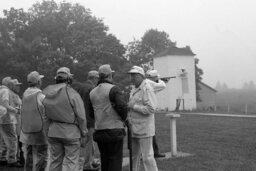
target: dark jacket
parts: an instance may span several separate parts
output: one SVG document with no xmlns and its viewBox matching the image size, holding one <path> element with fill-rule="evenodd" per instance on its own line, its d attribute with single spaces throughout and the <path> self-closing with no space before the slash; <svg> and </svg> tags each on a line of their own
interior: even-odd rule
<svg viewBox="0 0 256 171">
<path fill-rule="evenodd" d="M 73 83 L 75 84 L 71 86 L 80 94 L 80 95 L 84 103 L 84 107 L 86 112 L 87 126 L 87 128 L 94 128 L 94 122 L 95 122 L 94 118 L 92 118 L 90 113 L 92 112 L 91 108 L 89 106 L 89 94 L 91 90 L 95 87 L 91 81 L 89 80 L 88 80 L 84 83 Z"/>
</svg>

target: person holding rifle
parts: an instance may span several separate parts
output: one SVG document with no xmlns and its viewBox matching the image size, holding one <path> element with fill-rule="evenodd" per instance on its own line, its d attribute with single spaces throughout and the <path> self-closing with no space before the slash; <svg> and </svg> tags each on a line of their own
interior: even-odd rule
<svg viewBox="0 0 256 171">
<path fill-rule="evenodd" d="M 156 94 L 161 91 L 165 89 L 166 87 L 166 85 L 164 81 L 163 81 L 159 78 L 160 76 L 157 71 L 158 70 L 148 70 L 146 74 L 147 80 L 147 81 L 153 89 L 155 93 Z M 156 138 L 155 134 L 153 137 L 153 143 L 154 157 L 157 158 L 165 157 L 165 154 L 160 153 Z"/>
</svg>

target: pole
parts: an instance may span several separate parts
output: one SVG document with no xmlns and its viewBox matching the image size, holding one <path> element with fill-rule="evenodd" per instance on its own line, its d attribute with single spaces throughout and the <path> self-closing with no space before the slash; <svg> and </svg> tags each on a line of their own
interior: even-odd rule
<svg viewBox="0 0 256 171">
<path fill-rule="evenodd" d="M 132 128 L 130 123 L 128 122 L 126 122 L 127 129 L 128 135 L 128 139 L 127 137 L 128 144 L 127 142 L 128 146 L 129 154 L 130 171 L 134 171 L 133 170 L 132 166 L 133 168 L 132 158 Z"/>
</svg>

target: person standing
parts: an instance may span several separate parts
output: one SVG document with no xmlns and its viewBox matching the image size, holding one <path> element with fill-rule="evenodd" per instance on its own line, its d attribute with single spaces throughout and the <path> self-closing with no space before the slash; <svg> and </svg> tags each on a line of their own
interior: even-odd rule
<svg viewBox="0 0 256 171">
<path fill-rule="evenodd" d="M 98 163 L 94 163 L 95 145 L 93 139 L 94 126 L 95 122 L 94 119 L 88 114 L 90 113 L 89 102 L 90 97 L 89 94 L 93 88 L 97 85 L 99 79 L 99 75 L 98 71 L 93 70 L 89 72 L 88 73 L 87 80 L 85 83 L 75 86 L 77 88 L 75 88 L 78 92 L 83 100 L 86 113 L 87 126 L 88 132 L 86 136 L 85 137 L 85 147 L 81 147 L 80 156 L 80 166 L 79 170 L 95 170 L 99 169 L 99 165 Z"/>
<path fill-rule="evenodd" d="M 16 109 L 20 109 L 21 107 L 21 103 L 22 103 L 20 98 L 18 94 L 19 94 L 20 90 L 20 87 L 22 83 L 20 83 L 17 79 L 13 79 L 12 81 L 11 79 L 11 85 L 10 89 L 14 92 L 13 94 L 14 104 Z M 17 155 L 17 159 L 23 166 L 24 164 L 24 160 L 22 148 L 22 143 L 19 141 L 18 142 Z M 20 116 L 20 112 L 19 115 L 16 115 L 17 124 L 16 125 L 16 131 L 18 139 L 19 140 L 20 134 L 20 127 L 21 123 Z"/>
<path fill-rule="evenodd" d="M 140 170 L 140 163 L 141 155 L 145 171 L 158 171 L 155 159 L 154 158 L 154 154 L 152 144 L 152 138 L 155 134 L 155 120 L 154 115 L 156 107 L 156 102 L 157 102 L 155 94 L 152 88 L 149 84 L 145 79 L 145 73 L 142 68 L 137 66 L 133 66 L 129 72 L 131 77 L 131 81 L 134 85 L 130 93 L 130 96 L 128 104 L 129 109 L 130 109 L 128 114 L 129 120 L 132 126 L 132 134 L 133 170 L 138 171 Z"/>
<path fill-rule="evenodd" d="M 160 76 L 157 71 L 158 70 L 150 70 L 148 71 L 147 71 L 146 75 L 147 79 L 146 79 L 147 81 L 153 89 L 155 93 L 156 94 L 166 88 L 166 85 L 164 81 L 163 81 L 159 78 Z M 156 158 L 165 157 L 165 154 L 160 153 L 156 138 L 156 135 L 154 135 L 153 138 L 153 145 L 154 157 Z"/>
<path fill-rule="evenodd" d="M 24 152 L 25 163 L 24 168 L 25 171 L 44 171 L 46 167 L 47 163 L 48 155 L 48 151 L 47 138 L 45 134 L 44 127 L 46 119 L 44 112 L 44 107 L 42 103 L 45 97 L 42 93 L 40 88 L 42 83 L 42 79 L 44 76 L 39 74 L 36 70 L 27 75 L 27 80 L 29 87 L 25 91 L 23 95 L 22 101 L 21 112 L 21 126 L 20 141 L 23 143 L 22 148 Z"/>
<path fill-rule="evenodd" d="M 93 136 L 98 145 L 100 153 L 101 159 L 101 171 L 122 171 L 123 147 L 123 139 L 125 135 L 124 123 L 127 117 L 127 113 L 128 109 L 125 101 L 124 96 L 121 91 L 117 86 L 113 85 L 113 71 L 108 63 L 99 67 L 99 82 L 97 86 L 90 93 L 90 106 L 94 108 L 90 114 L 95 118 L 95 132 Z"/>
<path fill-rule="evenodd" d="M 45 95 L 45 99 L 43 100 L 43 104 L 45 108 L 45 113 L 49 122 L 48 128 L 46 128 L 47 132 L 48 139 L 50 152 L 50 158 L 49 171 L 74 171 L 78 170 L 79 162 L 80 147 L 81 143 L 81 137 L 85 137 L 87 132 L 86 123 L 85 111 L 83 102 L 79 94 L 71 87 L 73 74 L 70 73 L 70 69 L 66 67 L 62 67 L 57 70 L 57 74 L 55 78 L 56 84 L 46 87 L 43 92 Z"/>
<path fill-rule="evenodd" d="M 1 147 L 7 146 L 6 147 L 6 161 L 1 162 L 3 163 L 6 162 L 8 167 L 22 167 L 22 163 L 21 165 L 17 160 L 17 147 L 18 141 L 17 137 L 16 126 L 17 122 L 16 115 L 19 114 L 19 109 L 15 108 L 16 107 L 15 96 L 14 92 L 10 89 L 12 84 L 12 80 L 11 77 L 5 77 L 2 81 L 2 85 L 0 91 L 0 104 L 6 108 L 7 109 L 7 113 L 3 116 L 0 119 L 0 132 L 2 139 L 3 137 L 3 143 L 6 145 L 1 145 Z M 3 148 L 1 151 L 4 152 Z"/>
</svg>

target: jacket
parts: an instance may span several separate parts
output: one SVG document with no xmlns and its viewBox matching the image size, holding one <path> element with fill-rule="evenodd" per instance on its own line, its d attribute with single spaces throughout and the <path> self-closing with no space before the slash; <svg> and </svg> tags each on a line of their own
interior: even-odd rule
<svg viewBox="0 0 256 171">
<path fill-rule="evenodd" d="M 118 113 L 114 108 L 115 107 L 112 106 L 116 104 L 112 104 L 110 98 L 110 94 L 109 96 L 111 89 L 115 86 L 112 84 L 107 82 L 103 82 L 93 89 L 90 93 L 90 100 L 93 107 L 95 120 L 95 128 L 96 130 L 113 129 L 123 129 L 124 125 L 122 119 Z"/>
<path fill-rule="evenodd" d="M 152 88 L 149 83 L 145 80 L 144 79 L 138 88 L 133 87 L 130 93 L 129 103 L 130 102 L 134 103 L 134 104 L 133 108 L 129 111 L 128 116 L 129 116 L 129 120 L 132 126 L 132 136 L 136 138 L 141 138 L 153 136 L 155 135 L 155 119 L 154 114 L 157 104 L 157 102 L 155 94 Z"/>
<path fill-rule="evenodd" d="M 47 140 L 45 132 L 45 125 L 47 120 L 44 112 L 44 107 L 42 103 L 42 102 L 45 97 L 45 95 L 43 95 L 40 89 L 35 87 L 31 87 L 27 89 L 26 89 L 23 95 L 23 99 L 28 97 L 30 96 L 37 95 L 36 100 L 38 100 L 34 103 L 29 103 L 38 106 L 33 106 L 30 108 L 38 108 L 39 111 L 41 115 L 43 124 L 42 130 L 36 133 L 24 133 L 21 129 L 20 137 L 20 141 L 25 144 L 32 145 L 45 145 L 47 144 Z M 28 120 L 33 121 L 34 121 L 33 117 L 32 116 L 34 115 L 30 115 L 31 118 Z M 25 114 L 27 113 L 21 113 L 21 115 Z M 23 118 L 23 116 L 20 117 Z M 30 122 L 26 123 L 27 124 Z M 22 124 L 24 124 L 23 122 Z"/>
<path fill-rule="evenodd" d="M 0 88 L 0 104 L 6 108 L 7 109 L 7 113 L 3 116 L 0 119 L 0 124 L 17 124 L 17 122 L 16 115 L 18 111 L 15 107 L 17 107 L 17 104 L 20 103 L 20 100 L 16 94 L 7 87 L 3 85 Z"/>
<path fill-rule="evenodd" d="M 63 87 L 67 86 L 67 94 L 68 92 L 70 102 L 73 107 L 73 108 L 75 115 L 76 123 L 70 124 L 72 123 L 67 123 L 55 121 L 47 117 L 49 123 L 49 127 L 47 129 L 48 134 L 46 135 L 49 137 L 58 138 L 73 139 L 77 139 L 85 136 L 87 132 L 86 124 L 85 111 L 83 102 L 79 94 L 71 87 L 65 83 L 59 83 L 61 84 L 56 84 L 51 86 L 51 89 L 52 93 L 56 92 L 63 88 Z M 61 116 L 61 113 L 57 114 Z"/>
<path fill-rule="evenodd" d="M 94 124 L 95 122 L 94 118 L 91 117 L 90 114 L 91 111 L 89 105 L 89 100 L 90 102 L 89 98 L 90 98 L 89 94 L 94 87 L 95 87 L 91 81 L 89 80 L 85 81 L 87 82 L 80 84 L 82 83 L 77 83 L 74 85 L 74 89 L 79 93 L 84 103 L 84 106 L 86 113 L 87 128 L 94 128 Z M 73 88 L 73 85 L 72 86 Z"/>
</svg>

